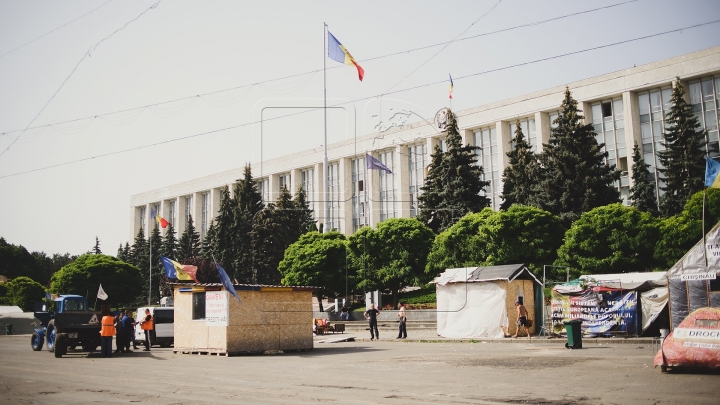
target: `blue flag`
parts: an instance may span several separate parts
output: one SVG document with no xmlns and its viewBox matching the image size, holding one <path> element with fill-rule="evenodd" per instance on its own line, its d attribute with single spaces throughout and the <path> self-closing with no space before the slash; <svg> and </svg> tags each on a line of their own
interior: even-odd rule
<svg viewBox="0 0 720 405">
<path fill-rule="evenodd" d="M 51 294 L 48 292 L 46 292 L 46 300 L 49 301 L 51 300 Z"/>
<path fill-rule="evenodd" d="M 380 161 L 368 153 L 366 153 L 366 168 L 369 170 L 373 170 L 373 169 L 386 171 L 384 172 L 387 174 L 393 174 L 391 170 Z"/>
<path fill-rule="evenodd" d="M 709 157 L 706 157 L 706 171 L 704 183 L 705 187 L 716 188 L 720 188 L 720 163 Z"/>
<path fill-rule="evenodd" d="M 240 304 L 242 303 L 234 287 L 225 270 L 216 262 L 215 262 L 218 272 L 219 277 L 224 287 L 228 291 L 237 299 Z"/>
<path fill-rule="evenodd" d="M 160 256 L 165 272 L 166 277 L 169 278 L 177 278 L 177 275 L 175 267 L 171 260 L 163 256 Z"/>
</svg>

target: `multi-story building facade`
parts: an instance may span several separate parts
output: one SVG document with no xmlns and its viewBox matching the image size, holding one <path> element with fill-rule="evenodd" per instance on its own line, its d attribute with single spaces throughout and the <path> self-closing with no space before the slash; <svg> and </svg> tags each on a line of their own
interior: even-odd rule
<svg viewBox="0 0 720 405">
<path fill-rule="evenodd" d="M 316 219 L 330 227 L 349 234 L 366 225 L 372 226 L 388 218 L 415 216 L 418 212 L 417 198 L 426 176 L 432 150 L 444 142 L 443 135 L 436 127 L 424 121 L 389 129 L 379 137 L 375 133 L 329 145 L 327 175 L 323 175 L 323 155 L 321 151 L 308 150 L 251 165 L 265 203 L 275 201 L 284 185 L 293 191 L 301 186 L 306 192 Z M 632 150 L 635 143 L 639 145 L 655 181 L 658 198 L 660 193 L 657 152 L 661 150 L 665 115 L 669 108 L 672 82 L 679 76 L 687 93 L 687 97 L 707 135 L 711 155 L 717 155 L 720 102 L 720 46 L 567 84 L 584 115 L 586 123 L 593 123 L 599 142 L 604 143 L 608 154 L 607 163 L 616 165 L 623 173 L 616 185 L 625 204 L 632 184 Z M 456 112 L 463 142 L 478 146 L 478 163 L 484 167 L 484 180 L 491 180 L 486 192 L 495 210 L 501 205 L 502 171 L 508 164 L 507 152 L 513 147 L 511 140 L 518 122 L 535 151 L 539 153 L 547 141 L 565 91 L 565 85 Z M 242 177 L 243 167 L 131 196 L 131 241 L 141 228 L 152 226 L 150 207 L 173 224 L 179 235 L 185 230 L 190 215 L 202 238 L 219 208 L 220 190 Z M 392 174 L 365 169 L 365 153 L 369 153 L 392 170 Z"/>
</svg>

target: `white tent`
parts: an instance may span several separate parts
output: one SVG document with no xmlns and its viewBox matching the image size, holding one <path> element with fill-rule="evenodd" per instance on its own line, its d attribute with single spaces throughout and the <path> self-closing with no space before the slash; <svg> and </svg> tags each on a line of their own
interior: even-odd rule
<svg viewBox="0 0 720 405">
<path fill-rule="evenodd" d="M 515 325 L 510 325 L 508 318 L 508 307 L 514 308 L 514 302 L 519 299 L 523 300 L 531 318 L 538 321 L 534 315 L 536 286 L 542 286 L 538 279 L 522 264 L 448 269 L 433 281 L 436 285 L 437 313 L 437 327 L 438 335 L 450 338 L 504 338 L 506 329 L 510 335 L 514 331 Z M 530 331 L 534 331 L 534 325 Z"/>
</svg>

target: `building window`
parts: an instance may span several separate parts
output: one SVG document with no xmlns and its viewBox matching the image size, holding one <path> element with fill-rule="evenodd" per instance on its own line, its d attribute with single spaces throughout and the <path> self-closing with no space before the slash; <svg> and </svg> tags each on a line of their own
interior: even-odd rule
<svg viewBox="0 0 720 405">
<path fill-rule="evenodd" d="M 192 320 L 201 320 L 205 319 L 205 314 L 206 292 L 199 292 L 197 293 L 192 293 Z"/>
<path fill-rule="evenodd" d="M 258 191 L 262 199 L 262 202 L 266 204 L 267 203 L 269 202 L 269 183 L 267 178 L 263 178 L 265 179 L 259 179 L 257 182 Z"/>
<path fill-rule="evenodd" d="M 209 192 L 204 192 L 206 193 L 202 193 L 201 220 L 201 238 L 205 239 L 209 225 L 209 202 L 210 198 Z"/>
<path fill-rule="evenodd" d="M 168 206 L 168 218 L 165 219 L 174 227 L 175 225 L 174 218 L 175 220 L 175 205 L 176 201 L 174 200 L 170 200 Z"/>
<path fill-rule="evenodd" d="M 478 164 L 482 166 L 483 170 L 482 180 L 490 182 L 489 186 L 480 194 L 489 198 L 492 208 L 498 210 L 502 202 L 501 197 L 502 186 L 500 182 L 500 159 L 498 155 L 498 141 L 495 127 L 491 127 L 474 132 L 474 141 L 476 146 L 481 148 L 475 151 L 478 155 Z"/>
<path fill-rule="evenodd" d="M 447 152 L 448 148 L 447 143 L 447 138 L 441 138 L 443 139 L 439 139 L 439 145 L 442 152 Z"/>
<path fill-rule="evenodd" d="M 145 225 L 146 215 L 146 207 L 142 206 L 144 207 L 140 207 L 139 211 L 140 211 L 139 225 L 140 229 L 144 230 L 146 229 Z"/>
<path fill-rule="evenodd" d="M 339 163 L 328 164 L 328 185 L 329 195 L 326 200 L 329 205 L 329 210 L 330 218 L 326 221 L 329 230 L 337 230 L 338 232 L 342 232 L 341 223 L 339 216 L 340 193 L 339 174 Z"/>
<path fill-rule="evenodd" d="M 520 126 L 525 139 L 529 144 L 531 149 L 534 153 L 538 153 L 537 136 L 536 138 L 535 118 L 525 118 L 519 120 Z M 516 122 L 510 122 L 510 136 L 513 140 L 515 136 L 516 126 L 517 128 Z M 511 148 L 514 150 L 516 146 L 514 141 L 511 141 Z"/>
<path fill-rule="evenodd" d="M 352 197 L 353 225 L 353 232 L 364 226 L 368 226 L 369 224 L 367 212 L 366 173 L 365 158 L 352 159 L 352 188 L 353 192 Z"/>
<path fill-rule="evenodd" d="M 397 217 L 396 200 L 396 192 L 394 178 L 394 174 L 388 174 L 384 171 L 378 169 L 379 177 L 380 207 L 380 220 L 383 221 L 389 218 Z M 394 161 L 394 152 L 392 151 L 379 152 L 379 160 L 394 173 L 396 172 Z"/>
<path fill-rule="evenodd" d="M 305 192 L 306 196 L 306 199 L 308 203 L 309 209 L 314 210 L 314 204 L 313 200 L 314 196 L 314 169 L 310 168 L 301 171 L 301 186 Z"/>
<path fill-rule="evenodd" d="M 156 215 L 160 215 L 162 216 L 160 209 L 161 205 L 160 203 L 154 203 L 156 204 L 152 204 L 152 207 L 156 214 Z M 152 226 L 155 227 L 159 226 L 155 217 L 154 217 L 150 219 L 150 223 L 154 225 Z"/>
<path fill-rule="evenodd" d="M 706 135 L 707 151 L 711 157 L 718 158 L 718 110 L 720 110 L 720 78 L 704 78 L 697 81 L 692 81 L 689 83 L 690 103 L 697 118 L 703 129 L 707 131 Z"/>
<path fill-rule="evenodd" d="M 192 196 L 189 196 L 185 197 L 185 206 L 184 225 L 185 229 L 187 229 L 189 222 L 190 217 L 192 214 Z"/>
<path fill-rule="evenodd" d="M 424 185 L 425 173 L 425 168 L 428 163 L 426 155 L 426 143 L 419 144 L 408 146 L 409 176 L 409 187 L 410 209 L 410 216 L 414 217 L 419 213 L 418 198 L 422 193 L 421 187 Z"/>
<path fill-rule="evenodd" d="M 555 128 L 557 128 L 558 124 L 554 121 L 559 117 L 559 112 L 557 111 L 553 111 L 555 112 L 549 112 L 548 115 L 549 121 L 549 125 L 550 129 Z"/>
<path fill-rule="evenodd" d="M 605 100 L 591 104 L 592 120 L 598 144 L 605 144 L 604 150 L 609 153 L 606 162 L 609 166 L 614 166 L 621 171 L 621 176 L 620 180 L 615 182 L 615 186 L 618 190 L 625 206 L 629 204 L 629 186 L 628 163 L 628 156 L 624 129 L 623 102 L 621 98 L 609 100 Z"/>
<path fill-rule="evenodd" d="M 287 173 L 279 175 L 278 180 L 278 193 L 282 192 L 283 186 L 287 188 L 290 193 L 292 194 L 290 173 Z"/>
<path fill-rule="evenodd" d="M 640 124 L 642 143 L 641 147 L 643 155 L 644 161 L 649 165 L 650 179 L 655 185 L 657 201 L 662 193 L 661 187 L 665 184 L 660 180 L 657 168 L 663 168 L 658 159 L 657 160 L 658 152 L 664 150 L 663 145 L 664 118 L 671 106 L 671 98 L 672 90 L 669 88 L 657 89 L 637 94 L 638 100 L 639 120 Z"/>
</svg>

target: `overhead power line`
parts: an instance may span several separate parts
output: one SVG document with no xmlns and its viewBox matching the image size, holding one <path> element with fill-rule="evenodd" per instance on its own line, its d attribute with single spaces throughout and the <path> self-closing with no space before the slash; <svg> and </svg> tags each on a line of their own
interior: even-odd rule
<svg viewBox="0 0 720 405">
<path fill-rule="evenodd" d="M 6 135 L 31 129 L 35 129 L 101 117 L 107 115 L 129 112 L 135 110 L 159 106 L 165 104 L 173 103 L 198 97 L 203 97 L 269 83 L 321 72 L 322 68 L 304 72 L 232 87 L 211 92 L 198 94 L 129 108 L 120 110 L 92 115 L 79 118 L 26 128 L 1 132 L 0 135 Z M 459 42 L 523 28 L 539 25 L 571 17 L 598 11 L 632 3 L 639 0 L 630 0 L 624 2 L 578 12 L 543 20 L 479 34 L 454 40 L 455 42 Z M 447 45 L 454 41 L 448 41 L 420 47 L 360 60 L 359 62 L 372 61 L 389 57 L 407 54 L 413 52 L 432 48 Z M 327 70 L 339 68 L 343 68 L 343 65 L 328 67 Z"/>
<path fill-rule="evenodd" d="M 261 123 L 258 121 L 251 121 L 245 123 L 167 140 L 139 146 L 70 161 L 0 176 L 1 179 L 73 164 L 100 158 L 121 154 L 199 137 Z M 642 40 L 718 23 L 720 19 L 712 21 L 661 32 L 603 45 L 543 58 L 466 75 L 459 77 L 454 80 L 461 80 L 482 75 L 560 58 Z M 383 95 L 400 93 L 440 84 L 446 84 L 446 80 L 442 80 L 393 91 Z M 271 121 L 299 115 L 322 109 L 322 107 L 316 108 L 309 107 L 307 110 L 283 115 L 263 120 L 264 121 Z M 367 100 L 374 99 L 381 96 L 380 94 L 369 96 L 347 101 L 327 106 L 330 108 Z"/>
</svg>

